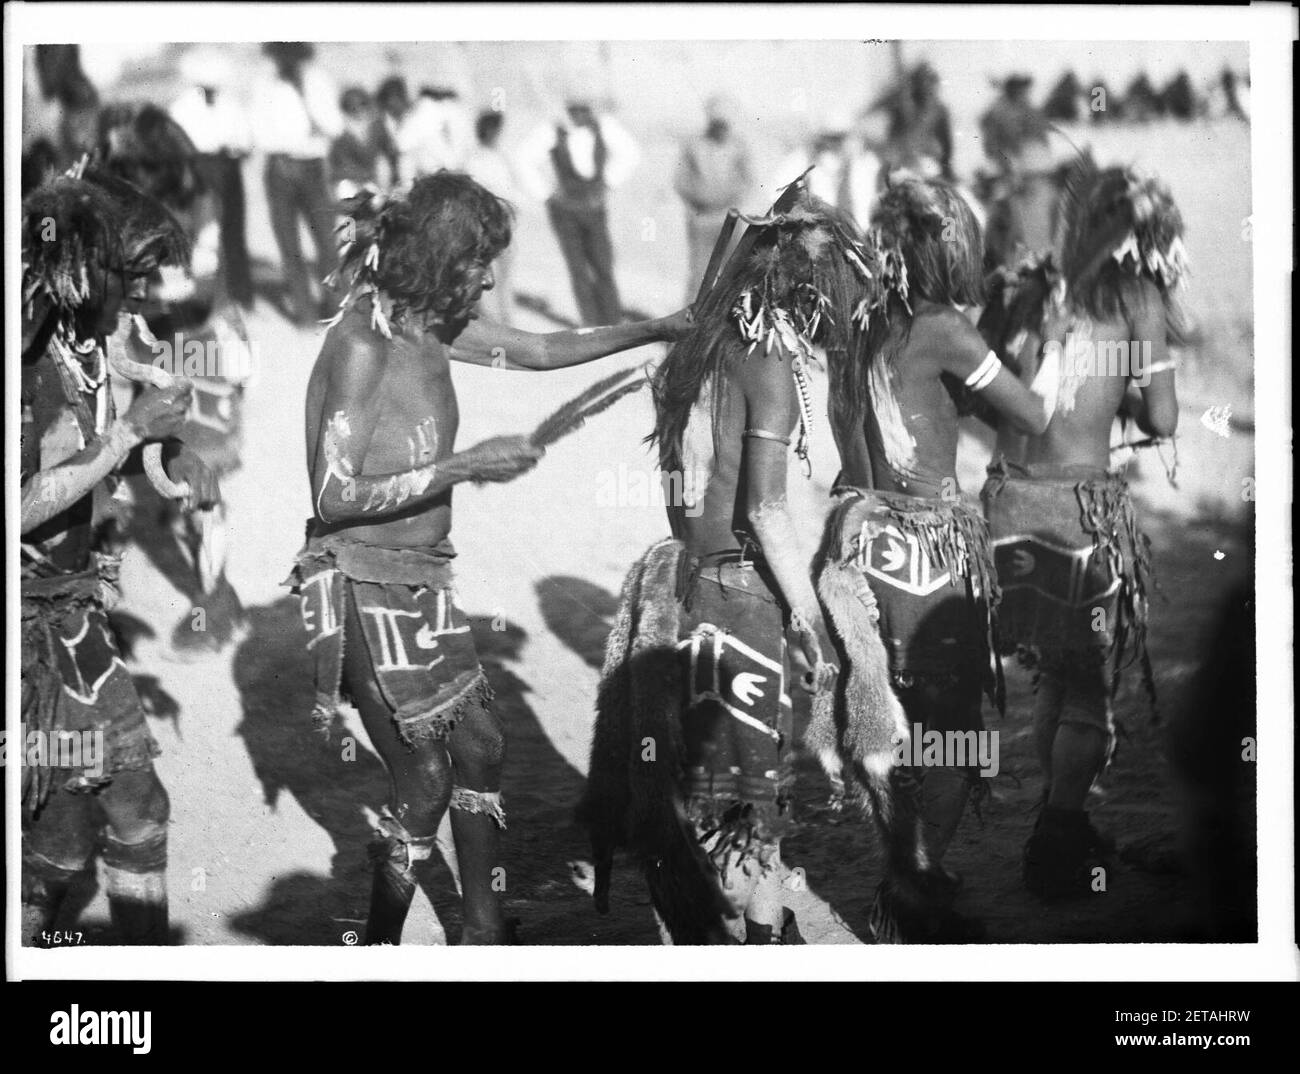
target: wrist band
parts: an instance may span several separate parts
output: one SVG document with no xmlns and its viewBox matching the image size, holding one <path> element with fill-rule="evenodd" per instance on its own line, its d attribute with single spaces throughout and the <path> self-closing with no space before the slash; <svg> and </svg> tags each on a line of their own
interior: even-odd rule
<svg viewBox="0 0 1300 1074">
<path fill-rule="evenodd" d="M 1173 358 L 1145 367 L 1142 371 L 1142 376 L 1149 376 L 1158 373 L 1177 369 L 1179 364 L 1178 359 Z"/>
<path fill-rule="evenodd" d="M 778 442 L 788 447 L 791 443 L 790 438 L 782 436 L 759 429 L 749 428 L 744 430 L 743 436 L 746 437 L 764 439 Z"/>
<path fill-rule="evenodd" d="M 975 391 L 981 390 L 989 385 L 997 375 L 1003 365 L 994 352 L 990 350 L 982 362 L 964 381 L 965 385 Z"/>
</svg>

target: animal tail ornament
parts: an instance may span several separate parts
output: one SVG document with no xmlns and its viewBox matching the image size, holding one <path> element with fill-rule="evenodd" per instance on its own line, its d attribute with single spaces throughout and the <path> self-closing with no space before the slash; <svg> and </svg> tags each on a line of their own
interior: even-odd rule
<svg viewBox="0 0 1300 1074">
<path fill-rule="evenodd" d="M 832 783 L 836 799 L 857 800 L 865 813 L 886 826 L 890 819 L 888 781 L 900 744 L 910 739 L 909 723 L 901 703 L 893 689 L 887 654 L 878 630 L 879 612 L 874 594 L 856 563 L 852 545 L 855 536 L 846 524 L 853 500 L 839 505 L 828 519 L 824 541 L 817 558 L 817 589 L 845 669 L 834 690 L 814 696 L 810 721 L 803 743 L 815 755 Z M 858 794 L 859 789 L 868 792 L 865 799 Z"/>
<path fill-rule="evenodd" d="M 577 817 L 590 831 L 595 867 L 594 901 L 599 912 L 607 913 L 615 851 L 626 847 L 636 857 L 649 887 L 654 907 L 674 944 L 720 943 L 726 940 L 725 919 L 735 915 L 687 818 L 684 794 L 682 707 L 685 688 L 678 651 L 679 613 L 676 591 L 685 546 L 668 538 L 652 546 L 630 570 L 624 582 L 615 623 L 606 644 L 586 790 L 577 810 Z"/>
</svg>

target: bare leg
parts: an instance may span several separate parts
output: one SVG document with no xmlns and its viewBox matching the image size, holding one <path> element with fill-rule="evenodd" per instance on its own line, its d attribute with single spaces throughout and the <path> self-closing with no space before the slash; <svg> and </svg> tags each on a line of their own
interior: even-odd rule
<svg viewBox="0 0 1300 1074">
<path fill-rule="evenodd" d="M 449 737 L 448 746 L 454 767 L 455 786 L 451 794 L 451 823 L 459 867 L 465 918 L 461 944 L 491 944 L 509 941 L 501 910 L 499 895 L 507 878 L 499 855 L 499 832 L 506 825 L 500 790 L 505 750 L 504 734 L 490 702 L 479 700 L 470 706 Z"/>
<path fill-rule="evenodd" d="M 87 794 L 75 794 L 56 789 L 36 817 L 25 825 L 22 835 L 22 913 L 20 942 L 25 945 L 39 945 L 42 941 L 41 935 L 52 927 L 72 884 L 91 859 L 96 849 L 96 838 L 99 824 L 92 797 Z"/>
<path fill-rule="evenodd" d="M 414 750 L 402 742 L 374 675 L 354 601 L 347 600 L 345 632 L 355 642 L 345 648 L 343 682 L 358 711 L 371 742 L 388 769 L 390 780 L 389 816 L 384 818 L 371 850 L 374 874 L 366 938 L 366 944 L 398 943 L 416 886 L 415 866 L 432 854 L 440 819 L 448 807 L 452 787 L 450 759 L 444 742 L 429 742 Z"/>
<path fill-rule="evenodd" d="M 1049 794 L 1052 783 L 1054 745 L 1065 695 L 1065 681 L 1053 668 L 1043 667 L 1037 672 L 1033 706 L 1033 723 L 1036 752 L 1043 775 L 1045 792 Z"/>
</svg>

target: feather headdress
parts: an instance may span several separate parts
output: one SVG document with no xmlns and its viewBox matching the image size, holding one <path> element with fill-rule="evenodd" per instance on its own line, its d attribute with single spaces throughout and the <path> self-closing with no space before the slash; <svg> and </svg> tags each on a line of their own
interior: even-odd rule
<svg viewBox="0 0 1300 1074">
<path fill-rule="evenodd" d="M 106 274 L 145 275 L 164 264 L 185 264 L 189 254 L 188 240 L 176 219 L 158 202 L 124 180 L 107 174 L 83 160 L 66 174 L 41 185 L 24 199 L 21 237 L 24 315 L 33 318 L 38 297 L 56 310 L 62 323 L 70 328 L 74 319 L 92 322 L 105 299 Z"/>
<path fill-rule="evenodd" d="M 1097 317 L 1111 316 L 1119 306 L 1119 287 L 1125 278 L 1145 278 L 1154 283 L 1164 298 L 1182 283 L 1188 269 L 1182 216 L 1167 187 L 1154 177 L 1142 175 L 1134 169 L 1118 167 L 1099 168 L 1089 151 L 1080 155 L 1069 172 L 1062 197 L 1062 236 L 1060 265 L 1073 301 Z"/>
<path fill-rule="evenodd" d="M 734 255 L 695 311 L 696 329 L 674 347 L 655 376 L 656 428 L 649 439 L 659 444 L 661 466 L 668 471 L 680 470 L 683 438 L 693 409 L 707 391 L 712 393 L 713 435 L 716 448 L 721 402 L 719 375 L 730 361 L 742 360 L 760 346 L 768 353 L 776 345 L 789 356 L 800 396 L 802 416 L 799 452 L 805 456 L 812 417 L 804 369 L 818 346 L 826 352 L 833 381 L 860 350 L 860 326 L 854 315 L 870 277 L 869 254 L 852 222 L 832 207 L 811 196 L 802 182 L 796 184 L 785 209 L 760 217 L 739 217 L 749 226 L 743 238 L 747 253 Z"/>
</svg>

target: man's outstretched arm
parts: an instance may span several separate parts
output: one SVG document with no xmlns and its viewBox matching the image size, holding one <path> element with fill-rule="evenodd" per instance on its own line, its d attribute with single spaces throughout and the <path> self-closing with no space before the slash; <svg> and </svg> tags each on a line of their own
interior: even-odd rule
<svg viewBox="0 0 1300 1074">
<path fill-rule="evenodd" d="M 640 346 L 657 342 L 674 342 L 688 333 L 693 326 L 690 311 L 684 310 L 666 317 L 617 325 L 573 329 L 549 333 L 532 333 L 513 328 L 487 318 L 473 320 L 450 346 L 451 360 L 502 369 L 544 371 L 579 365 Z"/>
</svg>

